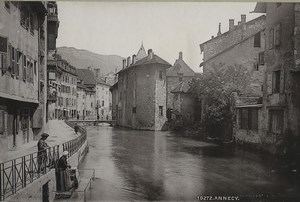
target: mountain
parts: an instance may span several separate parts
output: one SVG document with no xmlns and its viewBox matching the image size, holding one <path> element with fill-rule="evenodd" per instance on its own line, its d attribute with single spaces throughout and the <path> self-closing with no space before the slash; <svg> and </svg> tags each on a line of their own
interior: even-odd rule
<svg viewBox="0 0 300 202">
<path fill-rule="evenodd" d="M 61 55 L 63 59 L 67 60 L 72 66 L 76 67 L 76 69 L 86 69 L 91 66 L 93 68 L 100 68 L 102 74 L 106 74 L 112 72 L 114 73 L 117 67 L 117 71 L 121 70 L 122 66 L 122 62 L 123 58 L 119 56 L 115 55 L 102 55 L 98 54 L 85 50 L 81 50 L 71 47 L 58 47 L 57 49 L 57 53 Z"/>
</svg>

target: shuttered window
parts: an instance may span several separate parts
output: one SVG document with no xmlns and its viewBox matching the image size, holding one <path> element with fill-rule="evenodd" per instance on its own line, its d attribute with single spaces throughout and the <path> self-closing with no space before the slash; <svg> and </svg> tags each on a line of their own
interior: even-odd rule
<svg viewBox="0 0 300 202">
<path fill-rule="evenodd" d="M 272 84 L 273 88 L 273 93 L 279 93 L 280 91 L 280 70 L 276 70 L 278 71 L 274 71 L 273 74 Z"/>
<path fill-rule="evenodd" d="M 282 109 L 271 109 L 268 114 L 269 114 L 268 118 L 269 126 L 269 128 L 268 126 L 270 132 L 278 134 L 282 134 L 283 133 L 284 121 L 284 110 Z"/>
<path fill-rule="evenodd" d="M 254 108 L 241 108 L 243 109 L 239 109 L 239 127 L 240 129 L 249 130 L 253 130 L 257 131 L 258 129 L 258 109 Z"/>
<path fill-rule="evenodd" d="M 254 47 L 261 47 L 261 36 L 260 32 L 254 35 Z"/>
<path fill-rule="evenodd" d="M 22 70 L 23 74 L 23 81 L 26 82 L 27 78 L 27 58 L 24 54 L 23 59 L 23 72 Z"/>
</svg>

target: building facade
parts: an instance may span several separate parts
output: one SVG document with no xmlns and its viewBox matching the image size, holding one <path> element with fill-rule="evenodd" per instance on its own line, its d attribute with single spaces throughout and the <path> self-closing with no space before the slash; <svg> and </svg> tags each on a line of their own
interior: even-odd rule
<svg viewBox="0 0 300 202">
<path fill-rule="evenodd" d="M 50 119 L 59 119 L 72 118 L 76 118 L 77 114 L 76 109 L 77 100 L 76 102 L 77 94 L 77 78 L 76 71 L 75 67 L 71 66 L 66 60 L 62 59 L 60 55 L 55 54 L 52 59 L 48 59 L 48 67 L 49 83 L 54 83 L 57 87 L 57 97 L 56 101 L 48 105 L 48 111 Z"/>
<path fill-rule="evenodd" d="M 81 84 L 84 85 L 85 89 L 85 106 L 83 107 L 85 110 L 79 112 L 80 116 L 79 118 L 82 119 L 93 119 L 93 120 L 97 119 L 97 102 L 96 100 L 97 96 L 96 92 L 97 84 L 98 81 L 93 71 L 89 69 L 76 69 L 76 72 Z M 78 108 L 77 108 L 77 110 L 82 110 Z"/>
<path fill-rule="evenodd" d="M 249 88 L 246 93 L 250 96 L 262 96 L 262 88 L 265 69 L 264 53 L 265 47 L 265 27 L 266 21 L 264 15 L 250 21 L 246 22 L 246 15 L 241 15 L 241 21 L 236 25 L 234 25 L 234 20 L 230 19 L 229 22 L 229 31 L 222 34 L 221 31 L 221 26 L 219 23 L 219 30 L 217 36 L 199 45 L 202 53 L 203 51 L 203 62 L 199 65 L 203 67 L 203 75 L 213 73 L 214 68 L 227 68 L 231 66 L 237 66 L 250 74 L 250 83 Z"/>
<path fill-rule="evenodd" d="M 137 61 L 135 54 L 132 58 L 132 63 L 130 57 L 127 58 L 127 66 L 126 64 L 126 60 L 123 60 L 123 69 L 118 72 L 118 113 L 117 124 L 121 126 L 127 126 L 135 129 L 156 130 L 162 130 L 166 120 L 166 71 L 171 65 L 153 53 L 151 49 L 150 49 L 147 56 Z"/>
<path fill-rule="evenodd" d="M 117 81 L 112 87 L 111 85 L 110 90 L 112 97 L 112 112 L 111 117 L 112 115 L 112 120 L 117 120 L 118 116 L 118 100 L 119 102 L 118 94 L 119 96 L 118 89 L 118 84 Z"/>
<path fill-rule="evenodd" d="M 35 136 L 41 133 L 46 122 L 46 109 L 45 105 L 46 99 L 45 81 L 46 77 L 46 60 L 47 56 L 46 52 L 47 30 L 47 17 L 44 16 L 47 12 L 47 5 L 43 2 L 17 2 L 1 1 L 0 5 L 0 100 L 0 146 L 1 152 L 9 150 L 33 140 Z"/>
<path fill-rule="evenodd" d="M 191 80 L 193 78 L 195 78 L 195 72 L 184 62 L 183 57 L 183 53 L 181 52 L 180 51 L 179 55 L 178 59 L 177 59 L 172 67 L 168 69 L 166 74 L 167 88 L 167 109 L 173 109 L 173 101 L 174 95 L 171 91 L 175 89 L 180 83 Z"/>
<path fill-rule="evenodd" d="M 203 51 L 203 61 L 200 66 L 203 66 L 203 72 L 204 76 L 208 74 L 213 73 L 215 68 L 219 70 L 224 70 L 232 68 L 233 74 L 236 74 L 236 79 L 246 78 L 246 80 L 241 80 L 241 85 L 245 85 L 242 89 L 243 91 L 236 95 L 233 99 L 240 103 L 235 103 L 237 108 L 233 111 L 237 120 L 234 121 L 233 138 L 240 143 L 244 142 L 257 144 L 262 128 L 261 122 L 258 121 L 262 119 L 262 111 L 261 101 L 263 96 L 265 68 L 265 37 L 266 17 L 263 15 L 250 21 L 246 22 L 246 15 L 241 15 L 241 21 L 236 25 L 234 25 L 234 20 L 230 19 L 229 22 L 229 30 L 222 34 L 221 31 L 221 26 L 219 23 L 219 30 L 217 36 L 199 45 L 202 53 Z M 247 102 L 239 102 L 242 100 L 247 100 L 247 96 L 251 101 L 252 97 L 261 102 L 254 104 L 247 104 Z M 238 99 L 239 96 L 243 96 L 245 98 Z M 202 109 L 203 113 L 205 113 L 205 108 Z"/>
<path fill-rule="evenodd" d="M 97 119 L 100 120 L 111 120 L 111 110 L 112 112 L 111 105 L 111 93 L 109 89 L 110 87 L 110 85 L 100 78 L 101 79 L 97 79 L 96 90 L 96 109 Z"/>
<path fill-rule="evenodd" d="M 254 12 L 261 13 L 266 13 L 266 49 L 265 53 L 266 57 L 266 73 L 264 81 L 263 112 L 264 120 L 264 127 L 262 135 L 259 140 L 264 148 L 272 152 L 276 152 L 276 146 L 282 141 L 289 138 L 294 139 L 299 137 L 300 133 L 300 97 L 299 93 L 300 79 L 300 53 L 299 55 L 300 47 L 300 7 L 299 3 L 257 3 Z"/>
</svg>

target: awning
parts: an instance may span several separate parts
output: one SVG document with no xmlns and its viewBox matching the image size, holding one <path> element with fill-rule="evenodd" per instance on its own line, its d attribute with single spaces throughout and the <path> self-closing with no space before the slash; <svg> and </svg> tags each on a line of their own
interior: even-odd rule
<svg viewBox="0 0 300 202">
<path fill-rule="evenodd" d="M 1 92 L 0 93 L 0 98 L 2 98 L 14 100 L 22 102 L 32 103 L 35 104 L 39 104 L 39 101 L 34 99 L 23 98 L 15 95 L 11 95 Z"/>
</svg>

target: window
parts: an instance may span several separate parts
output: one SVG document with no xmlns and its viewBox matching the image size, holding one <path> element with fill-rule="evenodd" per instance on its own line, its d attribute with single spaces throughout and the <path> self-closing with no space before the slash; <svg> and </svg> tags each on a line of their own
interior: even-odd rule
<svg viewBox="0 0 300 202">
<path fill-rule="evenodd" d="M 159 106 L 159 116 L 163 116 L 163 106 Z"/>
<path fill-rule="evenodd" d="M 255 71 L 259 71 L 259 64 L 255 63 L 253 65 L 253 70 Z"/>
<path fill-rule="evenodd" d="M 16 70 L 15 74 L 16 72 L 16 76 L 18 79 L 20 75 L 21 63 L 23 58 L 22 57 L 22 53 L 19 51 L 17 51 L 17 61 L 16 66 L 17 67 Z"/>
<path fill-rule="evenodd" d="M 270 110 L 269 111 L 269 115 L 268 119 L 269 125 L 269 132 L 280 134 L 282 134 L 284 125 L 284 110 L 282 109 L 272 109 Z"/>
<path fill-rule="evenodd" d="M 21 24 L 27 31 L 29 27 L 29 11 L 27 7 L 26 7 L 24 3 L 21 3 L 21 9 L 20 7 L 21 17 Z"/>
<path fill-rule="evenodd" d="M 29 16 L 30 28 L 30 32 L 33 36 L 34 34 L 34 16 L 31 12 Z"/>
<path fill-rule="evenodd" d="M 161 79 L 162 81 L 163 77 L 163 71 L 160 70 L 159 73 L 159 79 Z"/>
<path fill-rule="evenodd" d="M 258 109 L 252 108 L 241 108 L 243 109 L 239 109 L 239 127 L 240 129 L 249 130 L 253 130 L 257 131 L 258 129 Z"/>
<path fill-rule="evenodd" d="M 9 12 L 10 8 L 10 1 L 5 1 L 4 4 L 5 2 L 5 7 Z"/>
<path fill-rule="evenodd" d="M 26 82 L 27 78 L 27 70 L 26 72 L 27 68 L 27 59 L 25 55 L 23 57 L 23 81 Z"/>
<path fill-rule="evenodd" d="M 132 113 L 136 113 L 136 107 L 133 107 L 132 109 Z"/>
<path fill-rule="evenodd" d="M 274 71 L 273 74 L 272 85 L 273 93 L 279 93 L 280 91 L 280 70 L 276 70 L 278 71 Z"/>
<path fill-rule="evenodd" d="M 183 82 L 183 73 L 178 73 L 180 83 L 182 80 Z"/>
<path fill-rule="evenodd" d="M 264 65 L 265 63 L 265 54 L 266 53 L 262 52 L 260 53 L 259 54 L 259 65 Z"/>
<path fill-rule="evenodd" d="M 269 32 L 269 47 L 270 49 L 274 48 L 274 30 L 272 27 Z"/>
<path fill-rule="evenodd" d="M 104 106 L 104 101 L 102 101 L 102 106 Z"/>
<path fill-rule="evenodd" d="M 7 51 L 8 53 L 7 47 L 8 43 L 7 45 L 7 38 L 3 37 L 0 36 L 0 71 L 1 69 L 3 74 L 7 69 Z"/>
<path fill-rule="evenodd" d="M 5 111 L 4 110 L 0 110 L 0 133 L 2 136 L 5 130 Z"/>
<path fill-rule="evenodd" d="M 256 34 L 254 36 L 254 47 L 261 47 L 261 33 L 260 32 Z"/>
</svg>

